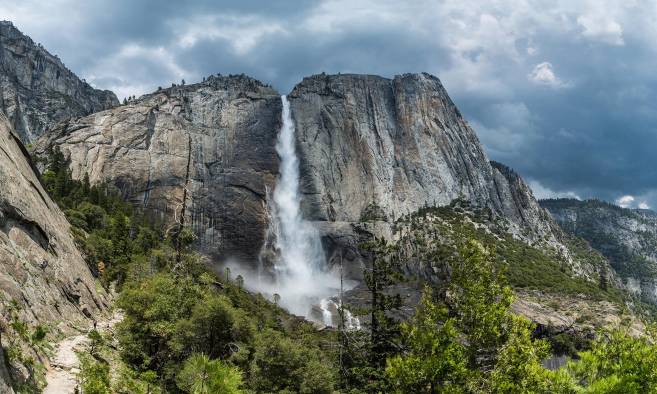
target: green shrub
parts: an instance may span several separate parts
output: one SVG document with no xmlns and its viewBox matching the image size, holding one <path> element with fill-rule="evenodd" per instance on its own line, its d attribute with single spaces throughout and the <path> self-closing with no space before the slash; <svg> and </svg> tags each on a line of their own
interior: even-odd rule
<svg viewBox="0 0 657 394">
<path fill-rule="evenodd" d="M 242 376 L 239 370 L 219 360 L 211 360 L 206 354 L 194 354 L 185 361 L 182 369 L 178 374 L 176 380 L 178 388 L 192 394 L 212 394 L 216 393 L 229 394 L 236 394 L 241 393 L 240 386 L 242 386 Z"/>
<path fill-rule="evenodd" d="M 82 392 L 86 394 L 111 394 L 110 375 L 110 369 L 107 363 L 98 361 L 87 355 L 80 355 L 80 372 L 78 376 Z"/>
<path fill-rule="evenodd" d="M 318 349 L 301 345 L 286 337 L 279 332 L 270 329 L 262 332 L 256 339 L 255 350 L 250 372 L 250 387 L 259 392 L 280 392 L 285 391 L 289 392 L 321 394 L 329 394 L 333 392 L 334 384 L 334 377 L 329 365 L 320 358 Z"/>
</svg>

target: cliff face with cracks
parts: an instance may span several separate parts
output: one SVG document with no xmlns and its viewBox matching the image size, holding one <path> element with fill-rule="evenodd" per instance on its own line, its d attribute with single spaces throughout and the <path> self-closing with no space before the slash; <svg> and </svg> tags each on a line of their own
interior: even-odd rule
<svg viewBox="0 0 657 394">
<path fill-rule="evenodd" d="M 437 78 L 427 74 L 406 74 L 390 79 L 365 75 L 317 75 L 305 79 L 288 95 L 296 128 L 296 143 L 300 166 L 303 215 L 319 228 L 330 265 L 343 263 L 347 277 L 359 279 L 368 260 L 358 245 L 372 234 L 390 237 L 394 219 L 427 205 L 446 205 L 458 199 L 488 210 L 491 215 L 506 222 L 511 234 L 529 243 L 557 250 L 578 275 L 594 280 L 599 276 L 596 267 L 577 261 L 561 240 L 563 233 L 534 198 L 529 188 L 512 169 L 489 161 L 473 130 L 469 127 Z M 74 177 L 81 178 L 88 174 L 91 183 L 110 182 L 117 186 L 135 205 L 153 213 L 170 226 L 180 222 L 183 211 L 186 223 L 196 232 L 198 249 L 218 262 L 232 257 L 253 267 L 257 266 L 268 231 L 267 193 L 275 187 L 279 159 L 274 148 L 281 122 L 281 100 L 276 91 L 246 76 L 210 77 L 202 83 L 162 90 L 113 109 L 63 123 L 35 143 L 36 154 L 45 155 L 50 147 L 59 147 L 68 159 Z"/>
<path fill-rule="evenodd" d="M 274 187 L 278 166 L 275 144 L 280 123 L 281 103 L 278 92 L 246 76 L 213 77 L 202 83 L 166 89 L 143 97 L 128 104 L 64 123 L 37 141 L 35 147 L 38 154 L 44 155 L 49 147 L 58 146 L 68 159 L 74 177 L 82 178 L 86 173 L 92 183 L 109 182 L 119 187 L 123 194 L 136 205 L 154 214 L 170 226 L 180 221 L 184 211 L 185 223 L 196 232 L 198 249 L 218 260 L 230 258 L 253 263 L 257 261 L 267 228 L 267 193 Z"/>
<path fill-rule="evenodd" d="M 69 231 L 70 227 L 64 215 L 42 187 L 34 171 L 28 154 L 4 116 L 0 114 L 0 309 L 4 318 L 6 309 L 12 300 L 19 304 L 23 320 L 33 324 L 47 323 L 56 328 L 61 323 L 76 325 L 106 309 L 107 303 L 105 292 L 97 286 Z"/>
<path fill-rule="evenodd" d="M 24 143 L 30 142 L 61 120 L 73 117 L 86 115 L 118 105 L 118 99 L 112 92 L 95 89 L 67 69 L 61 61 L 22 33 L 10 22 L 0 21 L 0 111 L 6 114 L 12 126 Z"/>
<path fill-rule="evenodd" d="M 389 227 L 385 223 L 427 205 L 446 205 L 456 199 L 466 200 L 475 206 L 488 208 L 495 214 L 508 220 L 514 233 L 531 241 L 544 240 L 557 244 L 554 234 L 555 227 L 548 215 L 537 203 L 528 187 L 516 173 L 501 164 L 490 163 L 476 135 L 463 118 L 438 79 L 426 73 L 401 75 L 390 79 L 368 75 L 317 75 L 306 78 L 294 88 L 289 96 L 296 125 L 302 177 L 301 189 L 304 195 L 303 212 L 323 231 L 331 259 L 361 260 L 356 248 L 364 231 L 389 235 Z M 379 223 L 363 228 L 359 223 L 373 218 Z"/>
</svg>

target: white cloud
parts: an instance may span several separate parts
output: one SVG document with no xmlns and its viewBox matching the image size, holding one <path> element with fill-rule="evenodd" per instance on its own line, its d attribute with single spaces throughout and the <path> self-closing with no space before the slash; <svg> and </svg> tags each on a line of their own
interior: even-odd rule
<svg viewBox="0 0 657 394">
<path fill-rule="evenodd" d="M 565 82 L 558 78 L 554 72 L 552 64 L 549 62 L 543 62 L 536 65 L 532 71 L 528 76 L 531 81 L 538 84 L 547 86 L 555 88 L 559 88 L 568 87 L 569 83 Z"/>
<path fill-rule="evenodd" d="M 624 45 L 623 34 L 623 30 L 620 24 L 606 15 L 582 15 L 577 18 L 577 22 L 583 29 L 582 34 L 584 37 L 612 45 Z"/>
<path fill-rule="evenodd" d="M 138 96 L 147 92 L 154 91 L 158 83 L 163 84 L 150 78 L 152 71 L 157 69 L 166 74 L 170 81 L 178 82 L 182 79 L 189 78 L 190 72 L 179 65 L 176 58 L 167 48 L 162 46 L 156 47 L 143 46 L 135 43 L 128 43 L 117 52 L 111 55 L 102 63 L 92 69 L 87 81 L 94 85 L 98 85 L 97 80 L 110 80 L 109 84 L 104 84 L 103 88 L 113 90 L 119 99 L 133 95 Z"/>
<path fill-rule="evenodd" d="M 634 204 L 635 200 L 635 197 L 631 195 L 625 195 L 616 199 L 616 203 L 620 206 L 626 208 L 630 207 Z"/>
<path fill-rule="evenodd" d="M 223 39 L 230 43 L 237 55 L 245 55 L 255 48 L 263 38 L 271 34 L 280 33 L 286 33 L 286 29 L 280 23 L 257 15 L 208 15 L 185 20 L 178 20 L 171 23 L 178 37 L 178 45 L 183 48 L 190 48 L 196 45 L 198 41 Z"/>
<path fill-rule="evenodd" d="M 645 199 L 641 197 L 637 197 L 630 195 L 624 195 L 616 199 L 616 204 L 624 208 L 633 208 L 646 209 L 650 209 L 650 205 L 648 203 Z"/>
<path fill-rule="evenodd" d="M 561 198 L 572 198 L 576 199 L 581 200 L 580 196 L 576 193 L 572 191 L 555 191 L 542 185 L 538 180 L 528 180 L 528 184 L 532 190 L 534 195 L 538 199 Z"/>
</svg>

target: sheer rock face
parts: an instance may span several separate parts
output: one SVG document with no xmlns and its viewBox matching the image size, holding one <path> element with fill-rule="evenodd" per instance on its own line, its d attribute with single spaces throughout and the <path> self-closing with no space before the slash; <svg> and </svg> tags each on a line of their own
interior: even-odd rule
<svg viewBox="0 0 657 394">
<path fill-rule="evenodd" d="M 294 88 L 289 97 L 296 126 L 302 178 L 301 190 L 304 195 L 303 212 L 324 231 L 328 250 L 341 243 L 349 245 L 349 258 L 359 258 L 355 253 L 360 229 L 351 225 L 369 216 L 375 204 L 383 219 L 393 219 L 427 205 L 446 205 L 456 199 L 464 199 L 476 206 L 490 208 L 492 212 L 509 220 L 515 233 L 531 240 L 546 239 L 554 241 L 553 228 L 549 215 L 538 205 L 531 191 L 518 175 L 504 166 L 490 163 L 476 135 L 464 119 L 437 78 L 424 73 L 397 76 L 393 79 L 367 75 L 317 75 L 306 78 Z M 338 248 L 344 259 L 344 248 Z"/>
<path fill-rule="evenodd" d="M 118 105 L 118 100 L 112 92 L 95 89 L 68 70 L 60 60 L 35 43 L 28 37 L 24 35 L 9 22 L 0 21 L 0 111 L 6 114 L 15 130 L 24 143 L 30 142 L 58 122 L 71 117 L 82 116 Z"/>
<path fill-rule="evenodd" d="M 5 309 L 11 300 L 17 301 L 22 308 L 22 317 L 29 322 L 50 323 L 54 326 L 63 321 L 81 326 L 86 316 L 96 315 L 107 308 L 106 293 L 98 289 L 89 269 L 75 245 L 65 216 L 44 190 L 35 173 L 26 150 L 12 130 L 5 116 L 0 114 L 0 306 L 0 316 L 5 316 Z"/>
<path fill-rule="evenodd" d="M 622 208 L 611 204 L 596 200 L 582 201 L 571 199 L 541 200 L 541 205 L 546 208 L 565 231 L 588 241 L 592 247 L 608 258 L 613 267 L 625 283 L 628 289 L 650 303 L 657 304 L 657 215 L 654 211 Z"/>
<path fill-rule="evenodd" d="M 185 224 L 190 225 L 198 237 L 197 244 L 201 251 L 217 259 L 229 258 L 256 263 L 267 228 L 267 194 L 274 186 L 278 168 L 278 159 L 275 149 L 276 140 L 281 121 L 281 100 L 277 92 L 250 78 L 243 76 L 212 77 L 203 83 L 166 89 L 115 108 L 62 124 L 35 143 L 36 153 L 43 155 L 49 146 L 58 146 L 69 160 L 73 176 L 79 178 L 88 175 L 91 183 L 109 182 L 115 184 L 135 205 L 155 214 L 170 226 L 175 226 L 185 204 Z M 183 205 L 185 185 L 187 190 L 187 197 Z"/>
<path fill-rule="evenodd" d="M 531 242 L 546 241 L 563 248 L 557 241 L 550 216 L 537 204 L 529 188 L 515 172 L 501 165 L 490 163 L 473 130 L 466 123 L 437 78 L 426 74 L 407 74 L 390 79 L 364 75 L 318 75 L 304 79 L 289 95 L 296 131 L 301 178 L 302 212 L 320 230 L 331 265 L 343 261 L 348 277 L 358 278 L 368 258 L 360 253 L 359 243 L 370 234 L 391 236 L 391 220 L 426 205 L 445 205 L 460 198 L 507 220 L 513 233 Z M 125 105 L 62 124 L 36 142 L 36 153 L 43 155 L 49 147 L 58 146 L 69 159 L 74 178 L 88 175 L 92 183 L 110 181 L 116 185 L 137 205 L 155 212 L 169 224 L 180 217 L 184 187 L 187 183 L 186 218 L 198 236 L 199 249 L 214 258 L 236 257 L 239 261 L 257 262 L 268 226 L 266 193 L 275 186 L 279 159 L 274 149 L 281 118 L 281 103 L 277 92 L 245 76 L 213 78 L 199 84 L 165 89 Z"/>
</svg>

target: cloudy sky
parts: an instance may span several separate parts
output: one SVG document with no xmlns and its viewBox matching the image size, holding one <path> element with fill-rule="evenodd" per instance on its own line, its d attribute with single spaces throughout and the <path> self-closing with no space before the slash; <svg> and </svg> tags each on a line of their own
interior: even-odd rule
<svg viewBox="0 0 657 394">
<path fill-rule="evenodd" d="M 406 1 L 367 0 L 281 1 L 229 0 L 225 1 L 85 0 L 14 1 L 0 0 L 0 19 L 12 20 L 22 31 L 62 58 L 69 68 L 98 87 L 114 90 L 119 97 L 142 94 L 182 79 L 192 82 L 212 73 L 245 73 L 269 83 L 284 94 L 305 75 L 323 72 L 356 72 L 392 76 L 398 73 L 426 71 L 438 75 L 483 142 L 490 157 L 513 167 L 529 181 L 538 197 L 559 196 L 596 197 L 634 207 L 657 207 L 657 50 L 657 1 L 610 0 Z"/>
</svg>

